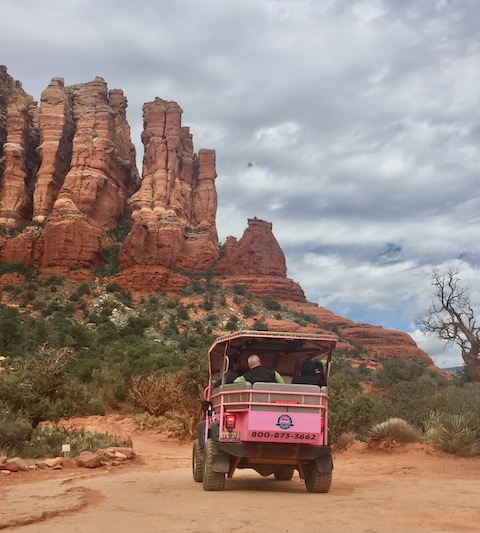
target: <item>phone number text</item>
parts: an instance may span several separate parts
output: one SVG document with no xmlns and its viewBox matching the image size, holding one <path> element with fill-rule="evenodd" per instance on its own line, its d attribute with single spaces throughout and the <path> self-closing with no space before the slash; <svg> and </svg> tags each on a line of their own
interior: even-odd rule
<svg viewBox="0 0 480 533">
<path fill-rule="evenodd" d="M 272 438 L 284 440 L 314 440 L 317 436 L 316 434 L 300 433 L 289 433 L 279 432 L 257 431 L 252 431 L 250 435 L 253 438 Z"/>
</svg>

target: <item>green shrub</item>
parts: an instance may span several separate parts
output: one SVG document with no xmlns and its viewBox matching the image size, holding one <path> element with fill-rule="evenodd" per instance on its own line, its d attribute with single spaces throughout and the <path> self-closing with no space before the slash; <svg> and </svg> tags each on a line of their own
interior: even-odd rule
<svg viewBox="0 0 480 533">
<path fill-rule="evenodd" d="M 5 263 L 0 265 L 0 276 L 1 276 L 7 273 L 16 273 L 25 275 L 26 278 L 30 279 L 36 276 L 37 272 L 33 269 L 28 268 L 28 267 L 21 263 Z"/>
<path fill-rule="evenodd" d="M 405 381 L 397 383 L 385 390 L 381 396 L 381 401 L 376 402 L 374 410 L 376 420 L 384 420 L 391 417 L 401 418 L 413 425 L 420 428 L 430 412 L 435 409 L 438 403 L 438 385 L 432 380 L 428 380 L 409 382 Z"/>
<path fill-rule="evenodd" d="M 189 313 L 187 309 L 182 305 L 178 307 L 177 308 L 177 318 L 180 320 L 189 320 Z"/>
<path fill-rule="evenodd" d="M 262 300 L 264 306 L 267 310 L 271 310 L 276 311 L 281 310 L 281 305 L 275 300 L 270 297 L 264 297 Z"/>
<path fill-rule="evenodd" d="M 260 331 L 268 331 L 268 327 L 266 323 L 262 321 L 256 320 L 253 325 L 253 330 Z"/>
<path fill-rule="evenodd" d="M 238 320 L 234 320 L 231 318 L 230 318 L 225 325 L 225 328 L 229 331 L 233 331 L 238 330 Z"/>
<path fill-rule="evenodd" d="M 64 281 L 64 276 L 50 275 L 43 283 L 43 285 L 49 287 L 55 287 L 59 285 L 62 285 Z"/>
<path fill-rule="evenodd" d="M 243 307 L 242 312 L 244 317 L 247 318 L 254 316 L 255 312 L 251 305 L 247 304 Z"/>
<path fill-rule="evenodd" d="M 235 283 L 233 290 L 234 288 L 234 293 L 237 295 L 241 295 L 241 296 L 245 295 L 246 290 L 244 285 L 236 284 Z"/>
<path fill-rule="evenodd" d="M 19 414 L 17 417 L 6 409 L 0 409 L 0 449 L 21 450 L 24 444 L 29 438 L 32 432 L 32 427 L 31 423 Z"/>
<path fill-rule="evenodd" d="M 399 358 L 393 358 L 391 359 L 386 359 L 382 361 L 382 367 L 374 374 L 374 382 L 377 386 L 384 387 L 389 387 L 400 382 L 407 381 L 414 381 L 424 374 L 427 364 L 423 361 L 410 361 Z"/>
</svg>

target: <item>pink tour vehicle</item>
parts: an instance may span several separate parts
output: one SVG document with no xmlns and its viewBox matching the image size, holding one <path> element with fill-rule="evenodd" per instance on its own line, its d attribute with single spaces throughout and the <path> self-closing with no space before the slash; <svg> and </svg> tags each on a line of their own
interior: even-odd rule
<svg viewBox="0 0 480 533">
<path fill-rule="evenodd" d="M 310 384 L 291 384 L 292 378 L 298 376 L 304 363 L 312 359 L 322 362 L 328 379 L 332 354 L 338 340 L 334 334 L 303 334 L 282 332 L 240 331 L 217 338 L 209 350 L 209 381 L 203 404 L 206 418 L 197 425 L 198 438 L 194 441 L 192 465 L 194 481 L 203 483 L 204 490 L 211 491 L 223 490 L 225 486 L 225 477 L 232 478 L 236 469 L 252 468 L 263 476 L 274 475 L 277 480 L 290 480 L 296 469 L 309 492 L 327 493 L 331 486 L 333 466 L 328 427 L 328 400 L 327 387 Z M 285 384 L 261 382 L 226 383 L 227 372 L 231 369 L 233 361 L 238 361 L 244 370 L 248 370 L 247 358 L 254 354 L 259 356 L 263 367 L 274 369 L 283 377 Z"/>
</svg>

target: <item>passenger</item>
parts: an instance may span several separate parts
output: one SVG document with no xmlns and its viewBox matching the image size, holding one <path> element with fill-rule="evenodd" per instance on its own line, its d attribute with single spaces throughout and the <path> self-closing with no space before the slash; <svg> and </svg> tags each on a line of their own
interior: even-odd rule
<svg viewBox="0 0 480 533">
<path fill-rule="evenodd" d="M 253 384 L 257 382 L 268 382 L 285 383 L 281 375 L 272 369 L 267 367 L 263 367 L 259 355 L 253 354 L 248 359 L 248 365 L 250 369 L 242 376 L 235 379 L 235 383 L 249 382 Z"/>
<path fill-rule="evenodd" d="M 310 360 L 306 361 L 302 364 L 300 376 L 295 376 L 292 381 L 292 384 L 310 384 L 317 385 L 320 387 L 327 386 L 327 382 L 322 363 Z"/>
<path fill-rule="evenodd" d="M 225 384 L 230 384 L 234 383 L 235 379 L 242 375 L 243 373 L 240 361 L 237 359 L 232 359 L 232 366 L 225 374 Z M 214 389 L 222 384 L 222 379 L 220 378 L 214 382 Z"/>
</svg>

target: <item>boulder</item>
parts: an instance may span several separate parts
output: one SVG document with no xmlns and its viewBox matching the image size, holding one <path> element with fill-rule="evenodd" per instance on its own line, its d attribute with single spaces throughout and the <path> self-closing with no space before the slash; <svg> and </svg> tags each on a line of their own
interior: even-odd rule
<svg viewBox="0 0 480 533">
<path fill-rule="evenodd" d="M 88 451 L 83 451 L 77 459 L 77 463 L 79 467 L 90 468 L 97 468 L 102 466 L 102 458 L 98 455 L 92 452 Z"/>
</svg>

